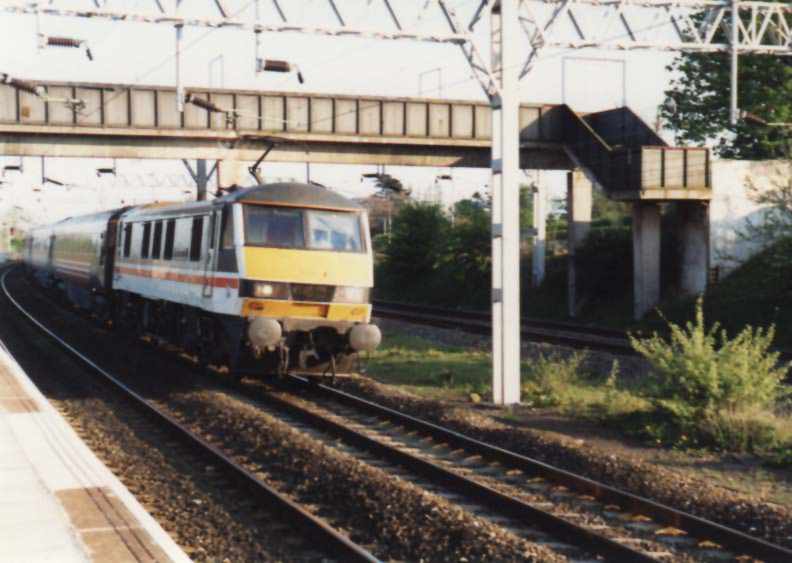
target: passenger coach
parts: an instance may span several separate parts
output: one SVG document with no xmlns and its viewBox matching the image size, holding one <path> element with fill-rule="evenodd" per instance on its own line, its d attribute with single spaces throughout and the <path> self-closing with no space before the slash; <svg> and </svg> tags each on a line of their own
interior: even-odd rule
<svg viewBox="0 0 792 563">
<path fill-rule="evenodd" d="M 146 205 L 70 219 L 33 231 L 25 259 L 39 278 L 62 287 L 73 302 L 111 320 L 113 324 L 126 330 L 153 335 L 176 344 L 195 354 L 202 364 L 227 365 L 233 373 L 300 371 L 330 373 L 349 370 L 356 351 L 375 349 L 381 339 L 379 329 L 371 323 L 370 290 L 373 284 L 373 260 L 366 213 L 360 206 L 321 186 L 282 182 L 243 189 L 209 202 Z"/>
</svg>

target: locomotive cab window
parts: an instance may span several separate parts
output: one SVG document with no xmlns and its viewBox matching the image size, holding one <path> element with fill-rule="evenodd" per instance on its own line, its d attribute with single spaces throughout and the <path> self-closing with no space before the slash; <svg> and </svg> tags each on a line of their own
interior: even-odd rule
<svg viewBox="0 0 792 563">
<path fill-rule="evenodd" d="M 360 227 L 360 222 L 357 214 L 345 212 L 327 212 L 307 211 L 308 232 L 309 236 L 308 244 L 309 248 L 337 251 L 358 252 L 362 250 Z"/>
<path fill-rule="evenodd" d="M 341 252 L 362 252 L 364 248 L 359 214 L 354 212 L 318 211 L 314 210 L 247 205 L 244 212 L 245 222 L 245 243 L 249 245 L 288 248 L 303 248 Z"/>
<path fill-rule="evenodd" d="M 245 206 L 245 227 L 247 244 L 289 248 L 305 248 L 305 242 L 303 216 L 302 211 L 297 209 L 281 209 L 269 207 Z"/>
</svg>

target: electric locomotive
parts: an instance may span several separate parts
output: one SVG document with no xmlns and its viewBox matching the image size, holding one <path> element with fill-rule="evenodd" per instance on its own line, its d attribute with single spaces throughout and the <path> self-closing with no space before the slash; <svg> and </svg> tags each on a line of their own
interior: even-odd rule
<svg viewBox="0 0 792 563">
<path fill-rule="evenodd" d="M 321 186 L 297 183 L 277 183 L 241 189 L 208 202 L 146 205 L 73 218 L 32 231 L 24 260 L 40 279 L 63 288 L 70 300 L 123 330 L 148 335 L 173 343 L 194 354 L 202 365 L 225 365 L 235 375 L 293 371 L 329 374 L 351 370 L 357 352 L 374 350 L 382 339 L 378 326 L 371 324 L 370 290 L 373 284 L 373 258 L 366 211 L 361 206 Z"/>
</svg>

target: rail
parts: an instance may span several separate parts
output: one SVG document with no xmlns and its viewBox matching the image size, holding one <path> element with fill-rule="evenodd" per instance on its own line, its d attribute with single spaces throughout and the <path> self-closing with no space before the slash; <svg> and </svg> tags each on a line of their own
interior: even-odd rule
<svg viewBox="0 0 792 563">
<path fill-rule="evenodd" d="M 318 393 L 376 416 L 386 418 L 451 445 L 496 461 L 507 467 L 512 467 L 533 475 L 539 476 L 591 496 L 599 501 L 617 505 L 636 513 L 645 515 L 657 521 L 683 530 L 692 536 L 709 539 L 735 552 L 768 561 L 792 561 L 792 550 L 711 521 L 559 468 L 529 457 L 483 442 L 458 432 L 401 412 L 344 391 L 323 384 L 311 385 Z M 301 385 L 308 385 L 306 381 L 295 378 L 295 382 Z"/>
<path fill-rule="evenodd" d="M 0 283 L 7 299 L 21 314 L 64 349 L 83 363 L 122 393 L 130 401 L 188 443 L 204 452 L 220 466 L 224 467 L 269 505 L 295 524 L 310 530 L 328 551 L 345 561 L 378 562 L 377 558 L 323 521 L 257 478 L 254 474 L 232 460 L 219 449 L 191 431 L 182 424 L 126 385 L 119 379 L 94 362 L 62 339 L 33 316 L 13 297 L 7 287 L 6 279 L 11 267 L 3 273 Z"/>
<path fill-rule="evenodd" d="M 524 318 L 521 322 L 521 336 L 527 340 L 538 341 L 629 355 L 635 355 L 625 332 L 613 329 L 589 326 L 559 321 L 547 321 L 538 319 Z M 380 317 L 446 328 L 453 328 L 476 334 L 491 334 L 491 315 L 487 312 L 445 309 L 436 307 L 410 304 L 388 301 L 374 300 L 373 305 L 373 314 Z"/>
</svg>

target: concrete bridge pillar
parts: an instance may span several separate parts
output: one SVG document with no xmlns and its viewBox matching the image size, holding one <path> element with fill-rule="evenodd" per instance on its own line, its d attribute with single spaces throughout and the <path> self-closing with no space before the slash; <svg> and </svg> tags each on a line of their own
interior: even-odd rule
<svg viewBox="0 0 792 563">
<path fill-rule="evenodd" d="M 633 285 L 634 317 L 637 321 L 660 302 L 660 279 L 661 219 L 660 208 L 658 203 L 637 201 L 633 205 L 632 235 L 633 239 Z"/>
<path fill-rule="evenodd" d="M 577 304 L 577 269 L 576 258 L 577 250 L 585 240 L 590 230 L 591 226 L 593 195 L 593 188 L 592 184 L 580 169 L 567 173 L 567 204 L 568 226 L 568 314 L 571 318 L 576 316 Z"/>
<path fill-rule="evenodd" d="M 706 289 L 709 269 L 709 206 L 707 202 L 692 201 L 677 203 L 681 220 L 681 239 L 682 247 L 681 257 L 682 261 L 680 287 L 682 292 L 687 295 L 695 295 L 703 293 Z"/>
</svg>

